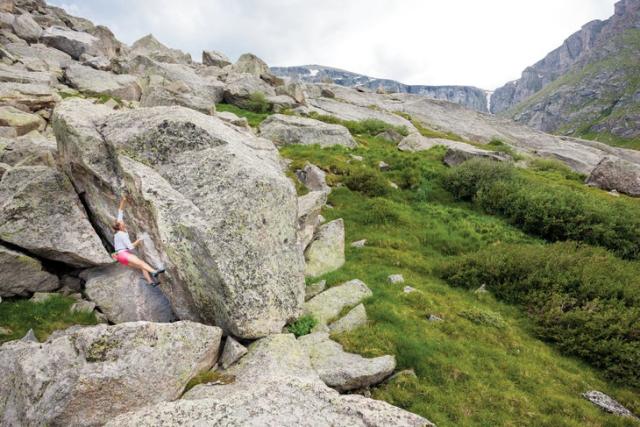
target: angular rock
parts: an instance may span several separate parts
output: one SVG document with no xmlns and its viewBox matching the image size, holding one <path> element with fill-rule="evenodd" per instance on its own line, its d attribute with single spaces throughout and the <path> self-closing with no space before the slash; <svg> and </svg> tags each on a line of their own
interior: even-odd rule
<svg viewBox="0 0 640 427">
<path fill-rule="evenodd" d="M 270 139 L 279 145 L 299 144 L 304 145 L 310 145 L 317 144 L 323 147 L 338 145 L 353 148 L 357 146 L 357 144 L 347 129 L 341 125 L 325 123 L 317 120 L 295 116 L 275 114 L 268 117 L 259 127 L 261 136 Z"/>
<path fill-rule="evenodd" d="M 49 86 L 41 84 L 0 83 L 0 103 L 12 106 L 24 111 L 27 110 L 34 112 L 45 109 L 52 109 L 57 103 L 61 101 L 61 97 Z"/>
<path fill-rule="evenodd" d="M 442 322 L 443 320 L 442 318 L 436 315 L 432 314 L 430 314 L 427 319 L 428 321 L 433 322 Z"/>
<path fill-rule="evenodd" d="M 63 262 L 78 267 L 84 267 L 112 263 L 111 259 L 91 225 L 69 179 L 63 174 L 52 168 L 44 166 L 21 166 L 13 168 L 5 174 L 0 182 L 0 240 L 19 246 L 32 253 L 51 260 Z"/>
<path fill-rule="evenodd" d="M 387 281 L 392 284 L 403 283 L 404 283 L 404 279 L 402 275 L 400 274 L 394 274 L 389 276 L 388 275 Z"/>
<path fill-rule="evenodd" d="M 326 280 L 321 280 L 321 281 L 314 283 L 305 287 L 305 301 L 307 301 L 322 292 L 326 289 Z"/>
<path fill-rule="evenodd" d="M 325 324 L 335 319 L 345 307 L 353 306 L 360 303 L 366 298 L 372 296 L 372 291 L 361 281 L 356 279 L 331 288 L 319 294 L 308 301 L 304 305 L 304 313 L 311 315 L 321 324 Z"/>
<path fill-rule="evenodd" d="M 197 320 L 221 326 L 227 333 L 243 338 L 255 338 L 280 331 L 287 321 L 299 315 L 304 296 L 303 261 L 296 239 L 297 202 L 293 185 L 281 169 L 278 152 L 269 141 L 257 138 L 228 125 L 219 119 L 180 107 L 155 107 L 115 113 L 80 100 L 67 100 L 57 108 L 53 120 L 61 161 L 78 190 L 82 192 L 95 223 L 105 238 L 112 238 L 110 228 L 116 208 L 116 195 L 123 186 L 127 189 L 129 202 L 127 223 L 131 233 L 149 232 L 150 237 L 142 246 L 142 256 L 153 265 L 163 265 L 167 269 L 162 287 L 178 318 Z"/>
<path fill-rule="evenodd" d="M 301 182 L 311 191 L 323 191 L 330 194 L 331 189 L 326 182 L 326 176 L 325 172 L 316 166 L 312 164 L 307 163 L 302 170 L 296 171 L 296 175 Z"/>
<path fill-rule="evenodd" d="M 609 396 L 599 391 L 590 391 L 583 394 L 582 396 L 589 401 L 603 410 L 618 416 L 636 418 L 632 412 L 623 406 L 618 402 Z"/>
<path fill-rule="evenodd" d="M 39 261 L 28 256 L 0 245 L 0 297 L 25 296 L 34 292 L 40 292 L 51 291 L 57 289 L 59 285 L 58 280 L 56 276 L 45 271 Z"/>
<path fill-rule="evenodd" d="M 355 241 L 351 243 L 351 247 L 358 248 L 364 248 L 366 245 L 367 241 L 366 239 L 362 239 L 362 240 Z"/>
<path fill-rule="evenodd" d="M 15 18 L 12 24 L 13 29 L 16 34 L 19 37 L 29 42 L 37 41 L 40 37 L 43 31 L 39 24 L 37 23 L 29 13 L 23 13 Z"/>
<path fill-rule="evenodd" d="M 445 164 L 452 167 L 460 164 L 472 158 L 483 158 L 498 161 L 508 161 L 513 160 L 511 156 L 505 153 L 485 150 L 477 148 L 467 144 L 459 143 L 461 145 L 450 146 L 445 154 L 444 161 Z"/>
<path fill-rule="evenodd" d="M 306 263 L 305 276 L 314 277 L 336 270 L 342 266 L 345 262 L 344 247 L 344 223 L 342 219 L 338 219 L 325 224 L 319 227 L 313 240 L 306 249 L 305 254 Z"/>
<path fill-rule="evenodd" d="M 406 294 L 412 293 L 416 291 L 416 289 L 410 286 L 406 286 L 403 288 L 403 292 Z"/>
<path fill-rule="evenodd" d="M 294 82 L 284 85 L 276 87 L 276 95 L 286 95 L 293 99 L 297 104 L 304 104 L 306 99 L 305 96 L 304 87 L 301 83 Z"/>
<path fill-rule="evenodd" d="M 322 208 L 325 204 L 327 200 L 327 193 L 320 191 L 314 191 L 305 195 L 298 197 L 298 241 L 302 250 L 304 251 L 313 239 L 316 228 L 320 225 L 318 216 L 319 216 Z"/>
<path fill-rule="evenodd" d="M 38 61 L 45 65 L 45 70 L 53 73 L 58 76 L 62 76 L 62 69 L 68 65 L 72 60 L 71 56 L 57 49 L 49 47 L 43 44 L 35 44 L 27 45 L 16 43 L 10 43 L 5 46 L 7 51 L 16 56 L 17 59 L 26 64 L 34 64 Z"/>
<path fill-rule="evenodd" d="M 241 358 L 248 352 L 247 348 L 246 348 L 231 337 L 228 337 L 225 343 L 224 349 L 220 359 L 220 363 L 223 369 L 227 369 Z"/>
<path fill-rule="evenodd" d="M 128 268 L 118 264 L 87 270 L 81 274 L 86 281 L 85 286 L 85 293 L 89 299 L 93 301 L 109 321 L 116 324 L 135 321 L 170 322 L 175 319 L 170 303 L 158 287 L 152 287 L 147 284 L 139 270 Z"/>
<path fill-rule="evenodd" d="M 250 129 L 250 127 L 247 119 L 243 117 L 239 117 L 233 113 L 229 112 L 216 112 L 216 116 L 224 121 L 232 124 L 246 129 Z"/>
<path fill-rule="evenodd" d="M 177 49 L 172 49 L 159 42 L 151 33 L 132 43 L 130 55 L 141 55 L 146 56 L 154 60 L 159 62 L 181 64 L 189 64 L 193 61 L 190 55 Z"/>
<path fill-rule="evenodd" d="M 224 89 L 224 102 L 235 105 L 241 108 L 250 109 L 254 108 L 254 104 L 251 97 L 257 94 L 261 94 L 266 97 L 275 96 L 275 90 L 265 82 L 259 78 L 253 75 L 245 73 L 231 76 L 227 79 L 227 83 Z"/>
<path fill-rule="evenodd" d="M 393 129 L 388 129 L 376 135 L 376 138 L 384 139 L 396 144 L 401 142 L 404 138 L 404 136 L 395 130 Z"/>
<path fill-rule="evenodd" d="M 390 168 L 389 164 L 383 161 L 380 161 L 378 165 L 379 169 L 382 171 L 388 171 Z"/>
<path fill-rule="evenodd" d="M 231 64 L 231 63 L 227 56 L 220 52 L 211 50 L 212 51 L 202 51 L 202 63 L 207 66 L 213 66 L 221 68 Z"/>
<path fill-rule="evenodd" d="M 39 303 L 47 301 L 47 300 L 56 295 L 58 295 L 56 293 L 48 292 L 35 292 L 29 300 L 34 303 Z"/>
<path fill-rule="evenodd" d="M 41 72 L 30 71 L 23 66 L 19 64 L 8 66 L 10 65 L 0 64 L 0 82 L 13 83 L 48 85 L 53 85 L 57 83 L 57 76 L 51 72 Z"/>
<path fill-rule="evenodd" d="M 54 334 L 43 344 L 15 341 L 0 346 L 0 395 L 5 396 L 0 402 L 1 421 L 3 425 L 76 425 L 81 426 L 98 425 L 120 414 L 162 401 L 178 399 L 190 378 L 210 368 L 214 364 L 220 343 L 222 332 L 219 328 L 188 322 L 164 324 L 137 322 L 113 326 L 75 327 Z"/>
<path fill-rule="evenodd" d="M 39 341 L 35 335 L 33 329 L 29 329 L 28 331 L 22 339 L 21 337 L 21 341 L 26 342 L 39 343 Z"/>
<path fill-rule="evenodd" d="M 606 190 L 614 190 L 635 197 L 640 197 L 640 165 L 619 158 L 611 157 L 605 157 L 594 169 L 586 182 L 589 185 L 597 187 Z"/>
<path fill-rule="evenodd" d="M 26 113 L 11 106 L 0 106 L 0 126 L 9 127 L 15 129 L 16 135 L 21 136 L 35 130 L 44 129 L 46 122 L 39 116 L 34 114 Z"/>
<path fill-rule="evenodd" d="M 82 300 L 75 303 L 71 306 L 70 310 L 73 314 L 75 312 L 82 313 L 89 313 L 93 312 L 96 307 L 96 303 L 89 301 Z"/>
<path fill-rule="evenodd" d="M 96 37 L 86 32 L 75 31 L 70 29 L 58 26 L 54 26 L 45 29 L 41 36 L 42 42 L 48 46 L 52 47 L 68 54 L 74 59 L 78 60 L 82 54 L 96 55 L 100 55 L 99 44 L 100 40 Z"/>
<path fill-rule="evenodd" d="M 359 327 L 367 324 L 367 317 L 366 310 L 363 304 L 359 304 L 348 312 L 345 316 L 330 324 L 329 329 L 331 333 L 340 333 L 350 331 Z"/>
<path fill-rule="evenodd" d="M 239 74 L 248 74 L 261 79 L 273 86 L 278 86 L 283 84 L 281 79 L 272 74 L 267 64 L 262 60 L 256 56 L 250 53 L 247 53 L 240 56 L 238 60 L 231 67 L 232 72 Z"/>
<path fill-rule="evenodd" d="M 138 82 L 138 78 L 132 75 L 120 74 L 114 74 L 109 72 L 97 70 L 93 68 L 77 64 L 72 64 L 65 71 L 65 76 L 70 85 L 82 92 L 93 94 L 107 95 L 125 100 L 134 101 L 140 100 L 141 94 L 141 88 Z"/>
<path fill-rule="evenodd" d="M 10 328 L 2 327 L 0 325 L 0 335 L 9 335 L 13 334 L 13 332 Z"/>
<path fill-rule="evenodd" d="M 55 155 L 57 149 L 55 140 L 46 137 L 38 132 L 31 132 L 23 136 L 10 139 L 4 139 L 0 138 L 0 161 L 12 166 L 15 166 L 29 157 L 39 155 L 46 152 Z"/>
<path fill-rule="evenodd" d="M 107 58 L 103 56 L 92 56 L 85 54 L 83 54 L 80 60 L 83 65 L 88 66 L 97 70 L 106 71 L 111 71 L 111 61 Z"/>
<path fill-rule="evenodd" d="M 107 426 L 130 427 L 164 425 L 214 425 L 223 427 L 240 426 L 276 426 L 280 427 L 319 426 L 385 427 L 389 426 L 408 427 L 421 427 L 434 426 L 428 420 L 383 402 L 356 395 L 341 395 L 323 383 L 311 366 L 308 355 L 291 334 L 269 336 L 249 346 L 249 353 L 227 371 L 235 376 L 235 382 L 225 385 L 200 385 L 187 392 L 181 400 L 163 403 L 145 408 L 136 412 L 123 415 L 109 422 Z"/>
<path fill-rule="evenodd" d="M 396 366 L 395 356 L 383 356 L 370 359 L 366 359 L 361 356 L 345 352 L 340 344 L 331 340 L 328 333 L 314 333 L 299 338 L 298 341 L 308 353 L 313 367 L 325 384 L 341 392 L 365 388 L 379 383 L 392 374 Z"/>
</svg>

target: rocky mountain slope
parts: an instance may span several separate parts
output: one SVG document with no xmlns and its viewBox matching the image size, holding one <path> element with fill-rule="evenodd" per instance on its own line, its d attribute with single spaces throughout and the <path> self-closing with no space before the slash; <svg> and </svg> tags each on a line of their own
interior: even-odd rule
<svg viewBox="0 0 640 427">
<path fill-rule="evenodd" d="M 487 92 L 479 88 L 468 86 L 442 86 L 408 85 L 392 80 L 375 78 L 331 67 L 316 65 L 305 65 L 303 66 L 279 67 L 271 67 L 272 72 L 277 76 L 290 78 L 294 81 L 300 81 L 310 83 L 334 83 L 342 86 L 362 88 L 389 93 L 407 93 L 421 95 L 432 99 L 443 100 L 462 105 L 468 108 L 483 112 L 488 112 L 488 105 Z"/>
<path fill-rule="evenodd" d="M 491 99 L 491 110 L 514 119 L 519 122 L 545 131 L 577 136 L 600 137 L 603 141 L 623 143 L 640 137 L 640 61 L 640 0 L 622 0 L 615 4 L 615 14 L 606 21 L 592 21 L 570 37 L 558 48 L 537 63 L 527 68 L 522 74 L 521 79 L 511 82 L 495 91 Z"/>
</svg>

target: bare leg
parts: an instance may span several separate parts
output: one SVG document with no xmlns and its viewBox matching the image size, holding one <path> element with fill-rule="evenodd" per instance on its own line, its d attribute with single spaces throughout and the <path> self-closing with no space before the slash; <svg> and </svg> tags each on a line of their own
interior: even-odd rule
<svg viewBox="0 0 640 427">
<path fill-rule="evenodd" d="M 141 269 L 142 272 L 144 277 L 148 284 L 153 284 L 154 282 L 151 278 L 150 273 L 143 269 Z"/>
<path fill-rule="evenodd" d="M 155 271 L 155 269 L 153 268 L 147 263 L 136 256 L 131 254 L 129 257 L 129 265 L 134 266 L 132 267 L 138 268 L 145 271 L 149 273 L 151 273 Z"/>
</svg>

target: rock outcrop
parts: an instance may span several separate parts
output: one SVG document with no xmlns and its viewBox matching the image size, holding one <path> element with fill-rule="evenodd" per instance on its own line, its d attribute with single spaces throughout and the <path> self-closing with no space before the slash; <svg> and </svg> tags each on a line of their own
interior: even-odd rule
<svg viewBox="0 0 640 427">
<path fill-rule="evenodd" d="M 0 410 L 2 425 L 71 425 L 84 426 L 99 425 L 120 414 L 153 404 L 178 398 L 190 378 L 208 369 L 215 363 L 222 333 L 219 328 L 188 322 L 165 324 L 138 322 L 113 326 L 77 327 L 56 333 L 43 343 L 13 341 L 0 347 Z"/>
<path fill-rule="evenodd" d="M 92 94 L 107 95 L 113 97 L 131 101 L 136 101 L 140 100 L 141 94 L 141 88 L 138 82 L 138 78 L 134 76 L 122 74 L 118 75 L 108 72 L 77 64 L 72 64 L 65 71 L 65 77 L 71 86 L 85 93 Z"/>
<path fill-rule="evenodd" d="M 221 326 L 225 331 L 239 337 L 255 338 L 280 331 L 286 322 L 298 315 L 304 298 L 303 261 L 296 239 L 297 202 L 293 185 L 281 170 L 278 153 L 271 142 L 251 136 L 216 118 L 178 107 L 157 107 L 113 114 L 77 99 L 61 103 L 54 116 L 54 127 L 58 141 L 61 160 L 78 191 L 83 193 L 87 205 L 104 236 L 111 236 L 110 228 L 116 208 L 116 193 L 126 188 L 130 202 L 128 225 L 133 232 L 147 231 L 151 237 L 143 246 L 144 257 L 153 264 L 166 266 L 166 283 L 162 287 L 179 318 L 198 320 Z"/>
<path fill-rule="evenodd" d="M 423 427 L 434 426 L 428 420 L 383 402 L 356 395 L 342 395 L 325 385 L 314 370 L 306 352 L 291 334 L 270 336 L 253 343 L 249 348 L 249 353 L 225 373 L 235 375 L 235 382 L 225 385 L 200 385 L 188 392 L 180 400 L 162 403 L 120 416 L 110 421 L 107 426 L 131 426 L 178 425 L 255 426 L 278 426 L 286 427 L 332 425 L 346 425 L 356 427 Z"/>
<path fill-rule="evenodd" d="M 59 282 L 56 276 L 45 271 L 38 260 L 16 251 L 10 249 L 0 244 L 0 297 L 25 296 L 34 292 L 43 292 L 55 290 L 59 287 Z"/>
<path fill-rule="evenodd" d="M 349 148 L 353 148 L 357 146 L 355 141 L 347 129 L 341 125 L 324 123 L 320 121 L 308 118 L 286 115 L 276 114 L 271 116 L 261 123 L 260 128 L 260 135 L 271 140 L 275 143 L 281 145 L 297 144 L 306 145 L 311 145 L 316 144 L 322 147 L 326 147 L 336 145 L 341 145 Z"/>
</svg>

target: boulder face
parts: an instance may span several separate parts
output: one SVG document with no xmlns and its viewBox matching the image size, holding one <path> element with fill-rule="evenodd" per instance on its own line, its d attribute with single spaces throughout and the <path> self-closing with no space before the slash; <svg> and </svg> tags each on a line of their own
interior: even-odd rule
<svg viewBox="0 0 640 427">
<path fill-rule="evenodd" d="M 44 271 L 40 262 L 33 258 L 0 245 L 0 297 L 26 296 L 30 293 L 37 292 L 45 292 L 57 289 L 59 285 L 58 278 L 54 275 Z"/>
<path fill-rule="evenodd" d="M 0 240 L 10 243 L 45 258 L 78 267 L 86 267 L 113 262 L 92 227 L 71 183 L 65 175 L 48 166 L 18 166 L 6 172 L 0 182 Z"/>
<path fill-rule="evenodd" d="M 106 95 L 132 101 L 139 101 L 141 94 L 141 89 L 137 77 L 130 75 L 117 75 L 109 72 L 97 70 L 93 68 L 77 64 L 72 64 L 65 71 L 65 76 L 71 86 L 83 92 L 94 94 Z"/>
<path fill-rule="evenodd" d="M 85 426 L 100 425 L 117 415 L 159 402 L 178 398 L 189 380 L 197 374 L 210 368 L 215 363 L 222 333 L 219 328 L 188 322 L 165 324 L 138 322 L 113 326 L 75 327 L 54 334 L 44 343 L 13 341 L 0 347 L 0 410 L 2 425 L 66 425 Z"/>
<path fill-rule="evenodd" d="M 155 60 L 160 62 L 182 64 L 190 64 L 192 60 L 190 55 L 177 49 L 172 49 L 162 44 L 151 34 L 145 36 L 133 43 L 130 54 L 133 55 L 142 55 L 147 56 Z"/>
<path fill-rule="evenodd" d="M 158 287 L 152 287 L 147 284 L 139 270 L 128 268 L 117 263 L 110 266 L 87 270 L 81 274 L 86 281 L 85 292 L 88 298 L 94 302 L 109 321 L 115 324 L 136 321 L 169 322 L 175 319 L 170 303 Z"/>
<path fill-rule="evenodd" d="M 353 148 L 357 146 L 356 142 L 345 127 L 341 125 L 325 123 L 317 120 L 294 116 L 277 114 L 269 116 L 260 126 L 260 134 L 278 144 L 284 145 L 295 144 L 309 145 L 316 144 L 325 147 L 336 145 L 341 145 L 346 147 Z"/>
<path fill-rule="evenodd" d="M 247 355 L 225 372 L 235 376 L 235 382 L 225 385 L 200 385 L 187 392 L 180 400 L 153 405 L 135 412 L 120 416 L 110 421 L 107 426 L 210 425 L 225 427 L 238 426 L 271 426 L 275 427 L 322 426 L 385 427 L 389 426 L 408 427 L 423 427 L 434 426 L 428 420 L 383 402 L 356 395 L 341 395 L 324 384 L 313 369 L 308 355 L 292 334 L 270 335 L 252 344 Z"/>
<path fill-rule="evenodd" d="M 313 240 L 308 246 L 305 252 L 306 264 L 305 275 L 312 277 L 319 276 L 337 269 L 341 267 L 345 262 L 344 247 L 344 223 L 341 218 L 320 226 Z"/>
<path fill-rule="evenodd" d="M 143 257 L 155 265 L 164 265 L 167 270 L 162 288 L 169 299 L 178 318 L 198 320 L 220 326 L 228 333 L 243 338 L 255 338 L 280 331 L 286 322 L 299 314 L 304 297 L 303 260 L 296 239 L 297 202 L 293 185 L 281 169 L 277 151 L 271 142 L 243 132 L 219 119 L 180 107 L 159 107 L 112 114 L 79 100 L 64 101 L 54 113 L 54 127 L 58 142 L 61 161 L 77 189 L 83 193 L 88 207 L 105 238 L 111 238 L 110 226 L 116 211 L 116 195 L 122 187 L 128 193 L 129 205 L 126 219 L 132 233 L 147 231 L 151 236 L 143 246 Z"/>
<path fill-rule="evenodd" d="M 230 60 L 223 53 L 216 51 L 203 51 L 202 56 L 202 63 L 207 66 L 224 67 L 231 64 Z"/>
<path fill-rule="evenodd" d="M 54 26 L 45 29 L 41 36 L 41 40 L 45 44 L 68 54 L 74 59 L 78 60 L 82 54 L 96 55 L 99 54 L 99 39 L 88 33 L 79 31 L 75 31 L 67 28 Z"/>
<path fill-rule="evenodd" d="M 606 190 L 616 190 L 622 193 L 635 197 L 640 197 L 640 165 L 634 164 L 618 158 L 605 157 L 595 168 L 587 180 L 587 184 Z"/>
<path fill-rule="evenodd" d="M 305 314 L 310 314 L 321 324 L 325 324 L 337 317 L 344 308 L 358 304 L 366 298 L 372 296 L 372 293 L 365 283 L 357 279 L 355 279 L 337 286 L 331 288 L 315 296 L 305 303 L 304 308 Z"/>
</svg>

